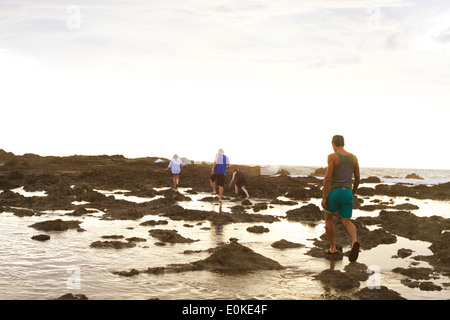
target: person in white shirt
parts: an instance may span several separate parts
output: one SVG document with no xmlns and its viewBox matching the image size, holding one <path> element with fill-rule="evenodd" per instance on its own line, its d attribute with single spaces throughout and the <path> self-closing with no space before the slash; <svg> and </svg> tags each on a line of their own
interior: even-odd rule
<svg viewBox="0 0 450 320">
<path fill-rule="evenodd" d="M 179 183 L 179 179 L 181 172 L 181 166 L 185 166 L 185 163 L 180 159 L 179 158 L 177 154 L 174 154 L 174 155 L 168 166 L 165 170 L 169 170 L 167 169 L 171 168 L 171 170 L 173 178 L 174 189 L 176 189 Z"/>
</svg>

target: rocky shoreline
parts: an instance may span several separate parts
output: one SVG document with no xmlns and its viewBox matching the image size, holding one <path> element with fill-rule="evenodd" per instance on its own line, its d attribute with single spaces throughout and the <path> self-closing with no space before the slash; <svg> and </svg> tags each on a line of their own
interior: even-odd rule
<svg viewBox="0 0 450 320">
<path fill-rule="evenodd" d="M 307 223 L 320 223 L 323 219 L 321 208 L 307 201 L 321 198 L 322 180 L 312 175 L 307 177 L 291 177 L 285 173 L 275 176 L 261 175 L 261 168 L 257 166 L 234 166 L 245 172 L 252 199 L 243 201 L 229 190 L 225 191 L 225 201 L 232 203 L 231 212 L 218 212 L 184 208 L 178 202 L 191 201 L 189 195 L 210 192 L 209 181 L 211 164 L 192 164 L 183 169 L 180 187 L 189 188 L 184 194 L 167 188 L 170 184 L 170 178 L 165 170 L 169 159 L 150 158 L 128 159 L 120 155 L 104 156 L 43 157 L 32 154 L 17 156 L 0 149 L 0 191 L 0 212 L 10 212 L 20 217 L 40 216 L 45 210 L 66 210 L 70 220 L 55 219 L 32 224 L 28 226 L 42 232 L 75 229 L 79 232 L 85 231 L 77 218 L 92 214 L 92 208 L 105 213 L 98 219 L 105 220 L 139 220 L 148 215 L 156 215 L 166 219 L 195 223 L 210 221 L 215 224 L 253 223 L 248 232 L 264 233 L 270 230 L 257 223 L 269 224 L 285 219 L 292 222 Z M 360 217 L 355 219 L 361 250 L 369 250 L 383 244 L 394 244 L 399 236 L 409 239 L 429 242 L 433 255 L 412 257 L 418 261 L 426 261 L 433 267 L 424 269 L 411 268 L 392 270 L 409 278 L 403 282 L 406 286 L 429 290 L 448 290 L 429 281 L 437 274 L 450 278 L 450 220 L 439 216 L 419 217 L 413 213 L 418 207 L 409 203 L 394 205 L 390 202 L 367 202 L 367 199 L 379 196 L 404 197 L 417 199 L 450 200 L 450 183 L 435 185 L 384 184 L 372 178 L 362 182 L 357 193 L 356 209 L 370 211 L 381 210 L 377 217 Z M 117 276 L 135 276 L 144 273 L 182 272 L 200 270 L 219 272 L 245 272 L 257 270 L 276 270 L 286 268 L 277 262 L 263 256 L 240 244 L 236 238 L 211 250 L 209 258 L 184 265 L 162 266 L 145 270 L 134 270 L 116 271 Z M 345 272 L 328 270 L 316 275 L 316 279 L 340 292 L 353 289 L 352 299 L 402 299 L 400 295 L 385 287 L 380 290 L 358 290 L 361 281 L 367 281 L 367 265 L 355 263 Z M 149 235 L 156 240 L 155 245 L 192 242 L 198 241 L 184 237 L 176 230 L 158 229 L 167 220 L 152 220 L 144 222 L 151 228 Z M 124 239 L 116 235 L 105 235 L 104 239 L 91 243 L 92 248 L 127 249 L 147 240 L 137 237 Z M 319 259 L 342 260 L 347 253 L 341 252 L 336 255 L 326 255 L 323 250 L 328 246 L 324 233 L 306 254 Z M 98 190 L 126 190 L 126 195 L 152 199 L 144 202 L 133 202 L 117 199 L 111 195 L 106 195 Z M 274 205 L 288 206 L 302 204 L 299 208 L 286 210 L 286 217 L 264 214 L 264 210 Z M 341 223 L 336 223 L 336 241 L 343 246 L 348 246 L 350 240 Z M 282 250 L 296 248 L 304 245 L 281 239 L 271 245 Z M 44 191 L 46 196 L 26 197 L 13 191 L 18 188 L 29 192 Z M 46 233 L 35 235 L 30 241 L 52 241 Z M 215 197 L 204 197 L 202 201 L 216 201 Z M 405 256 L 405 250 L 398 253 L 399 260 Z M 364 182 L 377 185 L 373 187 L 365 187 Z M 232 179 L 227 175 L 227 183 Z M 70 298 L 79 295 L 66 295 Z"/>
</svg>

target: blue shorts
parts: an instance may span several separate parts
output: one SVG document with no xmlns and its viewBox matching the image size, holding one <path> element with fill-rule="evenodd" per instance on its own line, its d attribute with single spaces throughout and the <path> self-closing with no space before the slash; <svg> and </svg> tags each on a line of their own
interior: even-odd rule
<svg viewBox="0 0 450 320">
<path fill-rule="evenodd" d="M 324 209 L 325 212 L 333 214 L 338 213 L 339 217 L 349 219 L 352 217 L 353 203 L 353 197 L 352 190 L 348 188 L 344 188 L 340 187 L 327 194 L 327 202 L 326 200 L 327 209 Z"/>
</svg>

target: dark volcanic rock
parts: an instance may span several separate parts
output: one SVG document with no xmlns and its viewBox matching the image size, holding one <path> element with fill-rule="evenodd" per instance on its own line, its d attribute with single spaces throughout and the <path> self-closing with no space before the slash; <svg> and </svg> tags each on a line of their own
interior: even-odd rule
<svg viewBox="0 0 450 320">
<path fill-rule="evenodd" d="M 249 248 L 242 245 L 233 240 L 229 244 L 225 244 L 213 249 L 209 250 L 214 252 L 207 258 L 187 264 L 173 264 L 166 267 L 149 268 L 148 270 L 142 272 L 157 274 L 168 272 L 180 272 L 204 270 L 227 273 L 239 273 L 262 270 L 281 270 L 286 268 L 278 263 L 278 262 L 264 256 L 255 252 Z M 115 274 L 130 276 L 139 274 L 139 272 L 133 269 L 130 271 L 115 272 Z"/>
<path fill-rule="evenodd" d="M 420 199 L 425 199 L 446 200 L 450 199 L 450 182 L 446 182 L 448 183 L 444 183 L 431 186 L 423 185 L 406 185 L 398 183 L 392 185 L 380 184 L 375 187 L 375 194 L 397 197 L 401 196 Z"/>
<path fill-rule="evenodd" d="M 11 212 L 16 216 L 20 217 L 31 216 L 35 215 L 35 213 L 33 210 L 29 209 L 11 208 L 1 207 L 0 210 L 0 212 Z"/>
<path fill-rule="evenodd" d="M 102 216 L 102 219 L 119 220 L 136 220 L 141 219 L 144 215 L 142 211 L 137 209 L 131 209 L 127 210 L 110 210 Z"/>
<path fill-rule="evenodd" d="M 185 209 L 180 206 L 174 205 L 170 207 L 167 207 L 166 213 L 161 214 L 173 220 L 196 221 L 210 221 L 217 224 L 225 224 L 243 222 L 255 223 L 260 222 L 271 223 L 280 220 L 276 216 L 259 214 L 251 214 L 244 212 L 235 212 L 230 214 L 225 212 L 219 213 L 212 211 L 208 211 L 189 209 Z"/>
<path fill-rule="evenodd" d="M 419 240 L 431 242 L 438 239 L 442 231 L 450 229 L 450 220 L 439 216 L 423 217 L 418 217 L 411 212 L 403 211 L 388 211 L 382 210 L 378 217 L 371 217 L 357 218 L 356 221 L 361 221 L 366 224 L 378 224 L 385 230 L 403 237 L 405 237 L 411 240 Z"/>
<path fill-rule="evenodd" d="M 131 269 L 130 271 L 126 271 L 114 272 L 112 273 L 120 276 L 129 277 L 134 276 L 140 274 L 140 272 L 139 271 L 135 269 Z"/>
<path fill-rule="evenodd" d="M 148 226 L 163 225 L 167 225 L 168 223 L 168 221 L 166 220 L 148 220 L 139 224 L 142 226 Z"/>
<path fill-rule="evenodd" d="M 375 189 L 373 188 L 363 187 L 359 187 L 356 193 L 360 196 L 374 196 L 375 194 Z"/>
<path fill-rule="evenodd" d="M 131 248 L 136 246 L 137 245 L 133 242 L 124 242 L 115 240 L 113 241 L 96 241 L 92 243 L 91 243 L 90 247 L 92 248 L 109 249 L 118 249 Z"/>
<path fill-rule="evenodd" d="M 32 240 L 43 241 L 45 241 L 50 240 L 50 236 L 49 235 L 41 234 L 40 235 L 36 235 L 31 237 Z"/>
<path fill-rule="evenodd" d="M 324 215 L 320 208 L 317 205 L 313 204 L 308 204 L 308 205 L 300 207 L 300 208 L 287 211 L 286 214 L 287 219 L 291 221 L 318 221 L 323 220 Z"/>
<path fill-rule="evenodd" d="M 246 229 L 248 232 L 257 233 L 261 233 L 267 232 L 271 231 L 267 228 L 263 226 L 258 226 L 254 225 L 256 226 L 249 227 Z"/>
<path fill-rule="evenodd" d="M 362 250 L 368 250 L 373 248 L 381 244 L 389 244 L 396 243 L 397 239 L 396 236 L 382 229 L 377 229 L 370 231 L 359 219 L 351 220 L 355 226 L 357 230 L 358 241 L 360 244 Z M 343 246 L 351 246 L 351 239 L 346 228 L 341 222 L 336 220 L 334 223 L 335 238 L 335 242 Z M 321 240 L 314 243 L 317 246 L 324 249 L 329 247 L 329 242 L 327 238 L 325 233 L 320 236 Z"/>
<path fill-rule="evenodd" d="M 381 182 L 380 178 L 374 176 L 370 176 L 370 177 L 363 179 L 360 180 L 361 185 L 363 183 L 379 183 Z"/>
<path fill-rule="evenodd" d="M 279 249 L 295 248 L 304 247 L 304 245 L 299 243 L 294 243 L 283 239 L 280 240 L 275 242 L 270 245 L 273 247 Z"/>
<path fill-rule="evenodd" d="M 413 281 L 409 279 L 404 279 L 400 281 L 405 285 L 411 288 L 419 288 L 420 290 L 427 291 L 441 291 L 442 289 L 443 288 L 435 284 L 430 281 Z"/>
<path fill-rule="evenodd" d="M 165 200 L 173 203 L 177 201 L 187 201 L 191 199 L 171 189 L 158 191 L 153 189 L 172 185 L 170 178 L 163 170 L 167 165 L 167 158 L 161 163 L 154 163 L 159 158 L 128 159 L 120 155 L 99 156 L 44 157 L 29 154 L 22 156 L 17 156 L 10 154 L 5 157 L 8 162 L 0 168 L 0 185 L 5 190 L 22 186 L 28 191 L 42 190 L 47 192 L 48 197 L 33 197 L 29 199 L 6 199 L 0 196 L 0 206 L 9 206 L 42 210 L 57 209 L 74 210 L 75 206 L 70 203 L 76 201 L 85 201 L 90 202 L 90 207 L 103 211 L 105 203 L 112 205 L 110 198 L 93 190 L 129 190 L 130 195 L 150 197 L 157 195 L 163 195 Z M 294 199 L 321 198 L 320 190 L 324 181 L 312 176 L 300 177 L 261 175 L 261 167 L 239 166 L 245 173 L 254 198 L 275 199 L 280 196 L 286 196 Z M 434 199 L 443 200 L 450 199 L 450 183 L 431 186 L 423 185 L 404 185 L 398 184 L 390 185 L 380 184 L 370 191 L 378 194 L 390 196 L 403 196 L 424 199 Z M 208 181 L 210 173 L 210 165 L 205 163 L 192 165 L 184 169 L 180 187 L 184 187 L 184 183 L 194 192 L 210 192 Z M 323 176 L 327 168 L 322 168 L 313 175 Z M 159 199 L 155 199 L 152 205 L 155 212 Z M 230 180 L 230 174 L 225 179 Z M 163 206 L 168 205 L 160 202 Z"/>
<path fill-rule="evenodd" d="M 372 211 L 384 209 L 405 210 L 414 210 L 419 209 L 419 207 L 415 205 L 408 203 L 400 204 L 393 206 L 389 204 L 384 203 L 380 203 L 378 204 L 359 206 L 355 207 L 360 210 L 368 211 Z"/>
<path fill-rule="evenodd" d="M 391 290 L 384 286 L 382 286 L 378 289 L 374 288 L 373 289 L 369 289 L 368 287 L 362 289 L 354 294 L 354 297 L 360 300 L 407 300 L 400 295 L 400 294 L 392 290 Z"/>
<path fill-rule="evenodd" d="M 68 213 L 65 215 L 72 216 L 82 216 L 87 214 L 91 212 L 92 211 L 89 211 L 83 207 L 82 207 L 75 209 L 72 213 Z"/>
<path fill-rule="evenodd" d="M 76 294 L 68 293 L 56 299 L 57 300 L 89 300 L 87 296 L 83 294 Z"/>
<path fill-rule="evenodd" d="M 368 268 L 365 264 L 357 262 L 352 262 L 347 265 L 344 269 L 345 272 L 353 278 L 357 279 L 359 281 L 366 281 L 369 277 Z"/>
<path fill-rule="evenodd" d="M 405 258 L 411 255 L 413 251 L 410 249 L 406 249 L 402 248 L 397 251 L 397 255 L 395 256 L 392 257 L 394 258 Z"/>
<path fill-rule="evenodd" d="M 157 267 L 151 268 L 149 267 L 148 269 L 144 271 L 145 273 L 158 275 L 159 274 L 164 274 L 165 268 L 161 267 Z"/>
<path fill-rule="evenodd" d="M 198 201 L 211 202 L 217 202 L 219 201 L 219 197 L 217 196 L 207 196 L 205 197 L 204 197 L 198 200 Z"/>
<path fill-rule="evenodd" d="M 275 174 L 278 175 L 285 176 L 289 176 L 290 174 L 291 173 L 287 170 L 285 169 L 281 169 Z"/>
<path fill-rule="evenodd" d="M 60 219 L 56 219 L 58 220 L 52 220 L 36 223 L 32 225 L 28 226 L 34 228 L 37 230 L 46 231 L 65 231 L 69 229 L 76 229 L 80 228 L 79 224 L 82 222 L 78 221 L 64 221 Z"/>
<path fill-rule="evenodd" d="M 278 199 L 273 199 L 270 203 L 270 204 L 287 205 L 296 205 L 297 203 L 298 202 L 292 201 L 286 201 Z"/>
<path fill-rule="evenodd" d="M 409 179 L 415 179 L 424 180 L 424 178 L 423 178 L 418 175 L 414 173 L 406 175 L 406 177 L 404 178 Z"/>
<path fill-rule="evenodd" d="M 254 252 L 253 250 L 240 244 L 235 241 L 233 241 L 228 244 L 221 246 L 209 257 L 203 260 L 194 262 L 192 264 L 196 270 L 205 270 L 227 272 L 242 272 L 260 270 L 279 270 L 285 268 L 277 262 L 271 259 Z"/>
<path fill-rule="evenodd" d="M 189 197 L 185 196 L 179 192 L 175 190 L 171 189 L 165 189 L 167 190 L 160 191 L 159 194 L 164 195 L 165 198 L 170 200 L 179 201 L 188 201 L 193 200 Z"/>
<path fill-rule="evenodd" d="M 195 241 L 200 241 L 198 240 L 193 240 L 179 235 L 177 230 L 154 229 L 149 231 L 150 235 L 156 238 L 162 242 L 175 243 L 191 243 Z"/>
<path fill-rule="evenodd" d="M 344 255 L 341 249 L 342 248 L 337 248 L 337 252 L 332 254 L 331 253 L 327 253 L 325 252 L 325 248 L 313 247 L 306 253 L 305 254 L 309 255 L 316 258 L 322 258 L 334 261 L 342 260 Z"/>
<path fill-rule="evenodd" d="M 418 267 L 416 268 L 404 268 L 398 267 L 391 270 L 394 272 L 399 273 L 413 279 L 418 280 L 428 280 L 432 278 L 433 269 L 429 268 Z"/>
<path fill-rule="evenodd" d="M 320 167 L 322 168 L 318 168 L 312 173 L 310 174 L 313 176 L 322 177 L 326 175 L 327 168 Z"/>
<path fill-rule="evenodd" d="M 427 261 L 431 264 L 438 270 L 441 270 L 446 272 L 450 272 L 450 232 L 446 231 L 441 234 L 434 240 L 432 244 L 429 248 L 433 252 L 433 256 Z"/>
<path fill-rule="evenodd" d="M 252 206 L 254 212 L 258 212 L 262 210 L 267 210 L 268 208 L 267 204 L 265 203 L 259 203 L 254 205 L 253 204 L 253 208 Z"/>
<path fill-rule="evenodd" d="M 127 241 L 132 242 L 146 242 L 147 240 L 143 238 L 137 237 L 129 237 L 131 238 L 126 238 Z"/>
<path fill-rule="evenodd" d="M 101 238 L 106 239 L 122 239 L 125 237 L 122 235 L 103 235 L 105 236 L 101 236 Z"/>
<path fill-rule="evenodd" d="M 245 207 L 241 205 L 236 205 L 232 207 L 231 208 L 231 212 L 234 213 L 245 213 L 246 211 L 246 207 Z"/>
<path fill-rule="evenodd" d="M 320 280 L 324 284 L 338 290 L 346 290 L 359 287 L 360 285 L 359 281 L 353 278 L 347 274 L 342 272 L 338 270 L 323 270 L 319 275 L 315 276 L 315 279 Z"/>
</svg>

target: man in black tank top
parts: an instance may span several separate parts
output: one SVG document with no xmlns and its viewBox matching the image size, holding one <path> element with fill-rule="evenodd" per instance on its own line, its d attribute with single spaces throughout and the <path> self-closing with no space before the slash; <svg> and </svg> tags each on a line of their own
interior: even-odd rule
<svg viewBox="0 0 450 320">
<path fill-rule="evenodd" d="M 323 184 L 323 195 L 322 204 L 325 214 L 325 224 L 326 234 L 330 242 L 330 248 L 326 250 L 326 253 L 333 254 L 337 253 L 336 246 L 334 240 L 334 227 L 332 219 L 336 213 L 342 218 L 342 222 L 346 228 L 352 240 L 352 247 L 349 258 L 351 262 L 356 261 L 359 253 L 359 249 L 360 245 L 357 240 L 357 235 L 356 228 L 351 221 L 353 206 L 353 197 L 359 185 L 360 178 L 358 161 L 356 156 L 344 150 L 344 137 L 337 135 L 332 138 L 332 146 L 335 153 L 329 155 L 327 160 L 328 164 L 327 172 Z M 354 175 L 355 179 L 352 187 L 352 175 Z"/>
<path fill-rule="evenodd" d="M 246 189 L 246 178 L 243 172 L 242 172 L 238 169 L 234 169 L 232 179 L 229 185 L 230 188 L 232 184 L 236 179 L 235 186 L 235 192 L 237 196 L 240 188 L 246 195 L 246 198 L 244 199 L 248 199 L 250 197 L 248 192 Z"/>
</svg>

